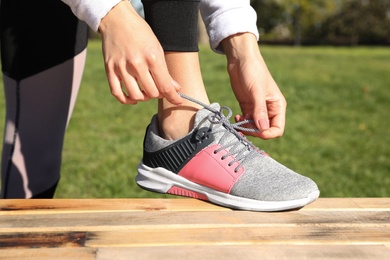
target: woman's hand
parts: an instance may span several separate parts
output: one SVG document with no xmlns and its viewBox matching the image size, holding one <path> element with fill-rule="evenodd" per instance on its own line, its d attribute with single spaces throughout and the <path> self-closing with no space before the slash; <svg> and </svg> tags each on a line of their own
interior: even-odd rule
<svg viewBox="0 0 390 260">
<path fill-rule="evenodd" d="M 257 133 L 244 133 L 260 137 L 264 139 L 268 139 L 282 136 L 284 131 L 287 105 L 286 101 L 269 71 L 259 50 L 256 38 L 252 33 L 241 33 L 229 37 L 223 40 L 221 44 L 227 56 L 228 64 L 228 71 L 232 88 L 241 108 L 242 114 L 235 117 L 235 121 L 242 121 L 245 119 L 250 119 L 254 120 L 255 127 L 261 131 Z"/>
<path fill-rule="evenodd" d="M 106 72 L 108 81 L 112 95 L 120 102 L 124 104 L 135 104 L 140 101 L 146 101 L 152 98 L 165 98 L 172 103 L 178 105 L 182 103 L 181 98 L 177 93 L 180 88 L 179 84 L 171 77 L 168 71 L 164 56 L 164 52 L 159 42 L 149 26 L 142 17 L 141 18 L 128 1 L 122 1 L 111 10 L 102 20 L 99 26 L 99 30 L 102 35 L 102 45 Z"/>
</svg>

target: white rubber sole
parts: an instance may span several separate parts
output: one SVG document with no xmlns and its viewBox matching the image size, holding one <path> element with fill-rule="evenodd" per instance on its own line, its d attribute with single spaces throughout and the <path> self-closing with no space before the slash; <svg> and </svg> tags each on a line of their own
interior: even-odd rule
<svg viewBox="0 0 390 260">
<path fill-rule="evenodd" d="M 203 195 L 212 203 L 222 206 L 235 209 L 255 211 L 282 211 L 300 208 L 314 201 L 318 198 L 320 193 L 319 190 L 314 191 L 305 198 L 295 200 L 283 201 L 262 201 L 244 198 L 235 196 L 221 192 L 215 190 L 192 182 L 170 171 L 163 168 L 151 168 L 145 165 L 141 162 L 138 166 L 138 174 L 136 177 L 136 183 L 141 187 L 147 190 L 160 193 L 167 193 L 173 186 Z"/>
</svg>

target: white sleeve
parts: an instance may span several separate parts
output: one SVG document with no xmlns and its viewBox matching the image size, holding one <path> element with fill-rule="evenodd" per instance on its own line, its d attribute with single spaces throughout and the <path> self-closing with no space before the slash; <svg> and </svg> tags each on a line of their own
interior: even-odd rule
<svg viewBox="0 0 390 260">
<path fill-rule="evenodd" d="M 259 35 L 256 23 L 257 15 L 254 9 L 250 5 L 250 0 L 200 0 L 200 11 L 209 36 L 211 48 L 216 52 L 223 53 L 223 50 L 220 45 L 221 41 L 229 36 L 239 33 L 249 32 L 252 33 L 259 39 Z"/>
<path fill-rule="evenodd" d="M 108 12 L 122 0 L 61 0 L 70 7 L 75 16 L 81 20 L 85 21 L 94 31 L 97 31 L 100 23 L 101 19 L 105 17 Z"/>
</svg>

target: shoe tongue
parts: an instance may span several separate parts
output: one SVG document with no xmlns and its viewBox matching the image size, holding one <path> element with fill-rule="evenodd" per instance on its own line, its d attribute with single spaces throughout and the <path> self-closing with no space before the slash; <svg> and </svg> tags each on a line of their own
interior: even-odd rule
<svg viewBox="0 0 390 260">
<path fill-rule="evenodd" d="M 206 108 L 203 108 L 197 111 L 195 118 L 195 123 L 194 121 L 195 126 L 199 127 L 204 126 L 209 126 L 210 122 L 206 119 L 209 114 L 213 112 Z M 220 106 L 218 103 L 214 103 L 210 105 L 210 107 L 218 111 L 220 110 Z"/>
</svg>

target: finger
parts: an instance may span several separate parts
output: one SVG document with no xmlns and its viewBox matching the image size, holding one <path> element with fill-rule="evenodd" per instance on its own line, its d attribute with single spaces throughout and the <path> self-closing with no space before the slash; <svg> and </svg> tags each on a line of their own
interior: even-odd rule
<svg viewBox="0 0 390 260">
<path fill-rule="evenodd" d="M 110 89 L 111 93 L 120 103 L 125 104 L 132 104 L 132 102 L 129 98 L 126 93 L 123 92 L 121 83 L 121 79 L 114 71 L 110 69 L 106 69 L 106 73 Z"/>
<path fill-rule="evenodd" d="M 270 125 L 268 117 L 268 113 L 265 100 L 255 100 L 254 103 L 255 101 L 253 112 L 253 119 L 255 124 L 257 128 L 258 129 L 263 132 L 269 129 Z"/>
<path fill-rule="evenodd" d="M 152 76 L 148 70 L 146 70 L 146 72 L 141 74 L 138 79 L 138 83 L 141 90 L 144 94 L 145 98 L 151 99 L 152 98 L 161 98 L 163 97 L 160 93 Z"/>
<path fill-rule="evenodd" d="M 285 127 L 285 115 L 284 113 L 280 113 L 273 117 L 270 122 L 271 124 L 270 128 L 260 133 L 259 137 L 260 137 L 263 139 L 268 139 L 280 137 L 283 135 Z"/>
<path fill-rule="evenodd" d="M 270 127 L 270 128 L 266 130 L 259 133 L 258 137 L 259 137 L 266 140 L 267 139 L 277 138 L 282 136 L 283 134 L 283 130 L 277 127 Z"/>
<path fill-rule="evenodd" d="M 122 87 L 126 90 L 128 98 L 130 99 L 132 103 L 136 103 L 140 101 L 146 101 L 150 99 L 150 98 L 146 96 L 145 92 L 143 92 L 140 88 L 138 84 L 137 79 L 128 72 L 124 70 L 122 70 L 122 77 L 123 85 Z"/>
<path fill-rule="evenodd" d="M 155 65 L 150 72 L 157 87 L 159 91 L 160 95 L 167 99 L 170 103 L 177 105 L 183 104 L 182 103 L 182 98 L 179 96 L 178 92 L 181 88 L 181 86 L 171 77 L 165 64 L 160 64 L 156 69 Z"/>
<path fill-rule="evenodd" d="M 258 91 L 254 93 L 253 92 L 252 99 L 253 107 L 252 116 L 257 129 L 258 129 L 262 132 L 268 129 L 269 129 L 270 125 L 269 121 L 269 117 L 266 100 L 264 91 Z"/>
</svg>

